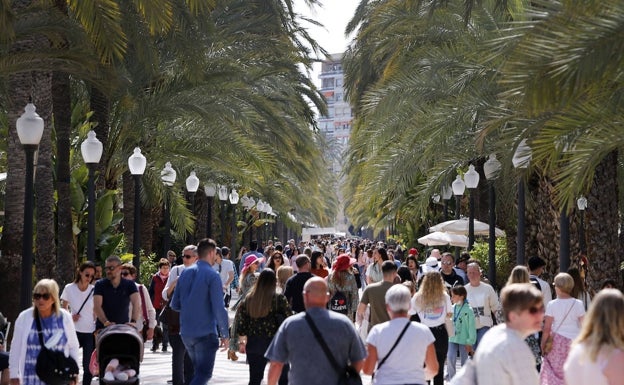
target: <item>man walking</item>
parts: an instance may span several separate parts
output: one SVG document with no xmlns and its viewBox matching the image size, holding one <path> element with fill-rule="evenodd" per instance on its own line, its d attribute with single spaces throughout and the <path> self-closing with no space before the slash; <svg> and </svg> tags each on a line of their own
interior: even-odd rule
<svg viewBox="0 0 624 385">
<path fill-rule="evenodd" d="M 231 260 L 223 258 L 222 252 L 218 248 L 217 251 L 215 261 L 212 266 L 218 273 L 221 279 L 222 283 L 223 294 L 225 307 L 229 309 L 229 304 L 231 296 L 231 292 L 230 285 L 234 279 L 234 264 Z M 229 249 L 225 248 L 229 254 Z"/>
<path fill-rule="evenodd" d="M 264 356 L 270 361 L 268 376 L 268 385 L 276 385 L 280 376 L 285 363 L 290 363 L 290 368 L 288 380 L 289 385 L 317 385 L 336 384 L 343 373 L 336 371 L 330 362 L 306 319 L 308 315 L 319 330 L 323 329 L 322 338 L 331 348 L 331 353 L 340 367 L 345 368 L 350 364 L 358 373 L 361 369 L 366 355 L 366 351 L 363 343 L 350 320 L 344 315 L 327 310 L 326 306 L 329 300 L 329 296 L 327 283 L 321 277 L 313 277 L 306 281 L 303 292 L 303 297 L 306 311 L 287 318 L 282 324 Z M 314 367 L 310 367 L 310 357 L 314 357 Z"/>
<path fill-rule="evenodd" d="M 369 330 L 375 325 L 391 320 L 386 310 L 385 295 L 388 289 L 393 285 L 397 272 L 397 266 L 393 261 L 387 260 L 383 262 L 381 269 L 383 277 L 382 281 L 368 285 L 364 291 L 357 309 L 357 321 L 360 323 L 365 313 L 367 305 L 370 305 L 370 315 Z"/>
<path fill-rule="evenodd" d="M 213 239 L 204 238 L 197 245 L 198 260 L 196 264 L 185 269 L 178 280 L 170 305 L 172 309 L 180 312 L 180 334 L 193 365 L 195 373 L 189 385 L 205 385 L 212 377 L 216 353 L 219 346 L 227 347 L 229 338 L 228 325 L 228 315 L 224 305 L 221 279 L 216 271 L 212 267 L 216 257 L 216 244 Z"/>
<path fill-rule="evenodd" d="M 193 365 L 188 355 L 180 334 L 180 320 L 178 312 L 170 309 L 166 314 L 166 321 L 168 325 L 169 340 L 172 348 L 172 381 L 173 385 L 188 385 L 194 373 L 193 369 Z M 162 298 L 167 302 L 172 296 L 180 275 L 188 267 L 196 263 L 197 259 L 197 247 L 194 245 L 187 245 L 182 252 L 183 263 L 179 265 L 174 266 L 169 273 L 169 277 L 162 292 Z"/>
<path fill-rule="evenodd" d="M 94 303 L 94 312 L 97 318 L 96 325 L 96 330 L 106 327 L 112 324 L 119 324 L 132 323 L 134 327 L 140 316 L 141 310 L 141 302 L 137 287 L 133 281 L 122 279 L 121 272 L 121 259 L 117 256 L 109 256 L 105 262 L 105 269 L 106 277 L 96 282 L 94 289 L 93 299 Z M 130 314 L 130 305 L 132 305 L 132 311 Z"/>
<path fill-rule="evenodd" d="M 541 291 L 544 297 L 544 305 L 546 306 L 552 299 L 552 291 L 550 286 L 547 282 L 540 278 L 543 273 L 546 262 L 541 258 L 537 256 L 534 256 L 528 259 L 528 265 L 530 273 L 529 277 L 531 282 Z"/>
<path fill-rule="evenodd" d="M 295 263 L 298 269 L 298 272 L 287 280 L 285 286 L 284 294 L 290 305 L 294 313 L 304 312 L 305 308 L 302 291 L 306 282 L 314 276 L 310 273 L 311 265 L 311 260 L 307 255 L 301 254 L 296 259 Z"/>
</svg>

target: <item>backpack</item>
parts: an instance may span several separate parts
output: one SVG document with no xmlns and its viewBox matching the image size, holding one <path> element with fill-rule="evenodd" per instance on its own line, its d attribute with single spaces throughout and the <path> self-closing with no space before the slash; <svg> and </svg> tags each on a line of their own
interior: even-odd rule
<svg viewBox="0 0 624 385">
<path fill-rule="evenodd" d="M 330 300 L 329 307 L 330 310 L 346 315 L 348 314 L 348 304 L 347 299 L 344 293 L 340 291 L 336 291 Z"/>
<path fill-rule="evenodd" d="M 541 286 L 538 280 L 534 277 L 530 277 L 530 281 L 541 293 L 542 291 Z"/>
</svg>

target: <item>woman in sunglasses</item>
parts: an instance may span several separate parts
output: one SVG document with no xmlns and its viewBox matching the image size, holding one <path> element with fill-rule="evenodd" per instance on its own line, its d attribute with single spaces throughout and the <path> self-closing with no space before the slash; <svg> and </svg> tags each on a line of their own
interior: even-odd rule
<svg viewBox="0 0 624 385">
<path fill-rule="evenodd" d="M 74 282 L 66 285 L 63 291 L 60 299 L 63 308 L 71 312 L 79 344 L 83 349 L 82 363 L 84 368 L 88 368 L 91 355 L 94 349 L 95 343 L 93 333 L 95 330 L 95 316 L 93 310 L 93 295 L 94 287 L 92 283 L 94 279 L 95 271 L 95 266 L 93 262 L 88 261 L 81 264 L 77 272 Z M 84 370 L 82 384 L 87 385 L 91 383 L 92 376 L 89 370 Z"/>
<path fill-rule="evenodd" d="M 65 310 L 61 309 L 59 297 L 59 287 L 53 279 L 42 279 L 35 286 L 33 290 L 33 306 L 21 312 L 16 321 L 11 347 L 9 361 L 11 384 L 29 385 L 42 383 L 36 373 L 35 365 L 41 349 L 36 319 L 38 319 L 41 325 L 42 336 L 45 344 L 51 350 L 69 352 L 69 356 L 77 362 L 78 358 L 79 344 L 71 314 Z M 77 377 L 72 383 L 77 384 Z"/>
</svg>

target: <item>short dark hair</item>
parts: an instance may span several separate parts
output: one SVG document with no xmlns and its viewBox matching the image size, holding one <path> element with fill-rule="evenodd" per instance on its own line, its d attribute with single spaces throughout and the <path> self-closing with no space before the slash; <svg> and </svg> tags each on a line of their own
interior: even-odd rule
<svg viewBox="0 0 624 385">
<path fill-rule="evenodd" d="M 529 258 L 528 263 L 529 270 L 533 271 L 541 267 L 546 265 L 546 262 L 541 258 L 537 256 L 534 256 Z"/>
<path fill-rule="evenodd" d="M 396 272 L 398 269 L 397 265 L 392 261 L 388 260 L 387 260 L 382 263 L 382 271 L 383 275 L 387 275 L 385 274 Z"/>
<path fill-rule="evenodd" d="M 201 259 L 207 256 L 210 251 L 215 250 L 216 250 L 217 246 L 215 241 L 209 238 L 205 238 L 201 240 L 200 240 L 197 245 L 197 253 L 200 259 Z"/>
<path fill-rule="evenodd" d="M 251 240 L 250 243 L 250 250 L 252 251 L 256 251 L 258 247 L 258 243 L 257 240 Z"/>
<path fill-rule="evenodd" d="M 230 254 L 230 249 L 228 247 L 224 246 L 222 246 L 221 249 L 221 253 L 224 258 Z"/>
<path fill-rule="evenodd" d="M 388 254 L 386 249 L 382 247 L 377 248 L 377 251 L 380 255 L 382 260 L 386 261 L 389 260 Z"/>
</svg>

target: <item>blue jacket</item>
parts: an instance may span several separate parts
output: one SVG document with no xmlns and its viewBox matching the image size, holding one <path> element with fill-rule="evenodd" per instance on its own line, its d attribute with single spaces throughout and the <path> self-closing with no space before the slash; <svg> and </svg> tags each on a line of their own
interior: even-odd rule
<svg viewBox="0 0 624 385">
<path fill-rule="evenodd" d="M 198 260 L 197 263 L 185 269 L 179 277 L 170 305 L 173 310 L 180 312 L 180 334 L 185 337 L 195 338 L 217 333 L 221 337 L 229 338 L 228 325 L 228 315 L 224 305 L 221 277 L 205 260 Z"/>
</svg>

